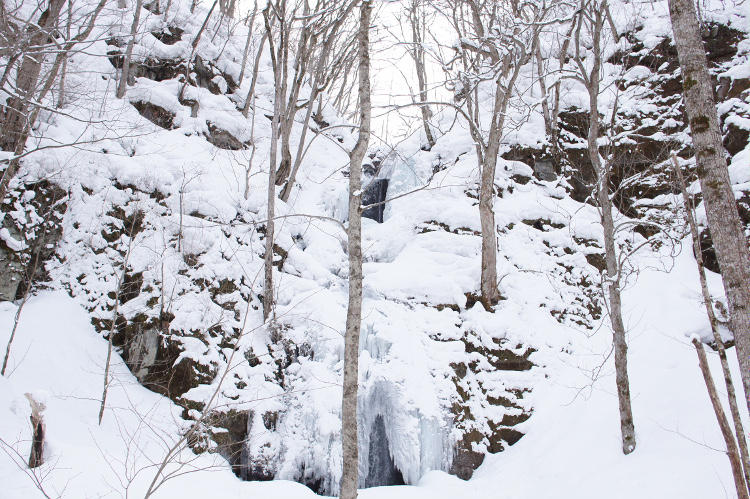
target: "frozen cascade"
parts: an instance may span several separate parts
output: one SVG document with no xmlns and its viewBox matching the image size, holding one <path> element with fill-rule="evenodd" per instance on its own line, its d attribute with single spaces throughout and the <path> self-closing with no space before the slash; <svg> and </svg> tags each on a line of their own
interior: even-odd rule
<svg viewBox="0 0 750 499">
<path fill-rule="evenodd" d="M 369 449 L 368 453 L 369 457 L 368 470 L 365 480 L 365 487 L 372 487 L 394 485 L 404 485 L 403 475 L 396 466 L 391 455 L 383 417 L 378 415 L 371 430 Z"/>
<path fill-rule="evenodd" d="M 360 468 L 361 486 L 368 487 L 386 485 L 415 484 L 428 470 L 449 470 L 452 460 L 453 449 L 449 439 L 449 424 L 432 415 L 427 415 L 409 395 L 408 373 L 395 375 L 394 368 L 395 349 L 387 334 L 377 329 L 377 323 L 363 323 L 361 364 L 367 365 L 361 384 L 359 407 Z"/>
</svg>

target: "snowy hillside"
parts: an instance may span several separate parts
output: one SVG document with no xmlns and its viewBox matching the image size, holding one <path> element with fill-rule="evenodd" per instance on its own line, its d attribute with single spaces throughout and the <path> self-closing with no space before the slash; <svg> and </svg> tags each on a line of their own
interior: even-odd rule
<svg viewBox="0 0 750 499">
<path fill-rule="evenodd" d="M 271 56 L 263 51 L 256 78 L 241 69 L 244 53 L 265 43 L 241 22 L 204 21 L 212 5 L 173 1 L 164 15 L 157 2 L 144 6 L 133 52 L 133 83 L 122 100 L 114 97 L 136 3 L 105 5 L 85 46 L 68 58 L 67 96 L 60 111 L 42 111 L 28 143 L 39 150 L 25 157 L 2 204 L 0 267 L 0 345 L 13 339 L 7 374 L 0 378 L 0 498 L 61 497 L 220 497 L 304 498 L 338 494 L 342 463 L 341 410 L 345 328 L 349 287 L 347 243 L 349 154 L 357 139 L 355 129 L 329 102 L 320 105 L 308 127 L 304 157 L 287 202 L 276 198 L 273 244 L 273 320 L 264 320 L 264 249 L 268 229 L 267 200 L 275 90 Z M 363 205 L 389 202 L 364 213 L 362 237 L 364 281 L 359 366 L 358 422 L 360 495 L 364 498 L 531 498 L 736 497 L 721 434 L 697 364 L 692 335 L 712 341 L 689 237 L 682 219 L 682 201 L 672 179 L 669 154 L 676 151 L 691 175 L 696 167 L 681 102 L 679 70 L 666 3 L 611 3 L 620 40 L 607 40 L 604 86 L 620 90 L 600 103 L 599 113 L 611 120 L 618 168 L 614 176 L 618 243 L 628 249 L 644 245 L 629 261 L 622 308 L 628 333 L 630 381 L 638 447 L 632 455 L 621 454 L 610 326 L 603 294 L 604 242 L 598 208 L 591 203 L 591 166 L 585 158 L 588 98 L 579 82 L 563 78 L 560 116 L 562 159 L 553 161 L 531 63 L 520 74 L 494 181 L 500 302 L 484 307 L 480 294 L 481 236 L 478 156 L 468 127 L 447 107 L 433 117 L 441 137 L 428 149 L 421 130 L 392 147 L 387 138 L 371 145 L 365 164 Z M 709 2 L 702 11 L 718 42 L 708 43 L 734 190 L 746 230 L 750 234 L 748 19 L 744 10 Z M 31 470 L 26 465 L 33 436 L 27 394 L 45 405 L 45 464 Z M 707 262 L 711 292 L 724 304 L 722 283 L 715 260 Z M 98 422 L 109 344 L 114 348 L 105 412 Z M 697 209 L 707 253 L 713 252 L 703 206 Z M 305 127 L 298 113 L 290 143 L 296 149 Z M 735 349 L 727 350 L 736 380 L 740 378 Z M 719 381 L 719 358 L 709 349 L 710 365 Z M 654 223 L 665 229 L 666 237 L 650 239 Z M 313 93 L 306 81 L 299 99 Z M 27 17 L 34 6 L 19 2 Z M 90 11 L 97 2 L 78 1 Z"/>
</svg>

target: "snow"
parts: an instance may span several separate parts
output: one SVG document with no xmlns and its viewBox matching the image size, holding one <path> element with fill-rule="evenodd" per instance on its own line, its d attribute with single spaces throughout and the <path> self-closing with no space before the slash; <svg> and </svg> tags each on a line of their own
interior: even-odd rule
<svg viewBox="0 0 750 499">
<path fill-rule="evenodd" d="M 45 490 L 64 497 L 143 496 L 158 463 L 189 426 L 178 405 L 140 385 L 116 351 L 104 424 L 96 424 L 107 345 L 91 321 L 111 318 L 112 293 L 122 265 L 142 274 L 144 292 L 120 307 L 128 320 L 145 310 L 149 320 L 159 319 L 159 310 L 147 302 L 169 296 L 170 330 L 179 331 L 177 363 L 188 359 L 218 374 L 230 366 L 232 340 L 246 361 L 231 365 L 232 381 L 220 387 L 216 407 L 251 411 L 246 455 L 268 464 L 277 481 L 240 482 L 220 455 L 181 450 L 176 461 L 190 461 L 189 473 L 168 481 L 155 497 L 317 497 L 306 487 L 291 481 L 326 479 L 325 489 L 336 490 L 341 468 L 340 409 L 344 327 L 348 286 L 345 223 L 349 183 L 342 174 L 355 134 L 308 136 L 311 145 L 288 204 L 278 201 L 277 244 L 288 256 L 274 273 L 279 333 L 265 326 L 255 297 L 261 292 L 262 253 L 270 127 L 267 119 L 273 91 L 265 59 L 258 81 L 255 164 L 251 166 L 249 198 L 243 196 L 250 151 L 219 150 L 205 141 L 209 122 L 244 142 L 250 139 L 251 122 L 236 109 L 236 97 L 187 86 L 185 97 L 200 102 L 197 119 L 178 100 L 179 80 L 156 82 L 141 78 L 128 91 L 127 102 L 145 100 L 175 113 L 174 130 L 162 130 L 139 115 L 126 101 L 112 99 L 114 70 L 104 57 L 75 54 L 71 67 L 96 71 L 95 77 L 74 77 L 71 83 L 85 87 L 70 108 L 80 118 L 98 116 L 91 126 L 60 117 L 41 124 L 40 145 L 69 142 L 82 135 L 97 142 L 30 156 L 23 173 L 30 179 L 52 176 L 71 192 L 58 259 L 48 265 L 54 288 L 31 298 L 21 316 L 7 377 L 0 378 L 0 434 L 9 453 L 0 453 L 0 472 L 5 486 L 0 495 L 9 499 L 41 497 L 22 465 L 29 448 L 28 393 L 46 402 L 48 464 L 42 470 Z M 667 253 L 637 255 L 638 279 L 623 296 L 630 346 L 629 358 L 638 446 L 632 456 L 621 455 L 608 323 L 591 312 L 597 303 L 587 292 L 601 278 L 585 256 L 601 253 L 602 237 L 596 209 L 568 198 L 564 180 L 539 182 L 525 163 L 500 159 L 495 180 L 500 192 L 495 201 L 501 300 L 493 314 L 467 302 L 477 291 L 480 269 L 480 227 L 476 198 L 479 174 L 474 144 L 460 123 L 444 135 L 431 151 L 420 151 L 417 133 L 385 159 L 378 177 L 390 179 L 388 197 L 415 191 L 386 205 L 384 224 L 363 220 L 364 295 L 360 366 L 360 472 L 369 478 L 370 438 L 384 435 L 387 445 L 372 446 L 381 462 L 391 459 L 409 486 L 363 489 L 363 499 L 599 497 L 731 497 L 733 486 L 721 439 L 697 366 L 690 336 L 708 336 L 695 267 L 687 242 L 669 274 L 651 269 L 673 263 Z M 518 443 L 488 457 L 470 481 L 447 475 L 461 431 L 489 434 L 489 425 L 524 411 L 534 414 L 514 428 L 526 434 Z M 665 2 L 615 9 L 615 22 L 624 27 L 637 7 L 643 26 L 638 35 L 648 51 L 669 35 Z M 181 7 L 173 14 L 186 29 L 183 40 L 169 47 L 145 32 L 135 53 L 167 58 L 184 57 L 202 18 Z M 236 79 L 245 33 L 241 27 L 222 51 L 223 36 L 202 38 L 197 53 Z M 529 347 L 535 367 L 527 371 L 497 371 L 477 352 L 468 351 L 467 338 L 486 349 L 500 344 L 519 355 Z M 537 112 L 507 135 L 507 145 L 539 146 L 545 124 Z M 464 380 L 471 396 L 464 402 L 472 417 L 457 423 L 452 406 L 459 402 L 454 364 L 477 364 Z M 212 376 L 180 396 L 187 405 L 207 401 L 218 385 Z M 564 79 L 563 105 L 587 109 L 588 98 L 579 84 Z M 749 183 L 747 149 L 734 157 L 730 171 L 734 184 Z M 17 306 L 4 302 L 0 306 L 0 345 L 6 344 Z M 274 333 L 306 353 L 293 358 L 279 383 L 277 362 L 288 360 L 282 343 L 270 340 Z M 143 229 L 132 235 L 114 208 L 129 216 L 143 212 Z M 488 403 L 521 391 L 516 408 Z M 637 81 L 653 75 L 639 65 L 626 75 Z M 144 24 L 155 30 L 162 20 L 144 10 Z M 13 250 L 20 245 L 5 228 L 0 237 Z M 333 125 L 345 123 L 327 106 L 323 115 Z M 614 91 L 601 99 L 601 112 L 609 112 Z M 721 296 L 719 276 L 709 275 L 713 292 Z M 436 117 L 447 131 L 453 119 L 443 112 Z M 639 105 L 631 95 L 622 95 L 627 110 Z M 274 429 L 266 428 L 266 414 L 279 416 Z M 108 50 L 101 40 L 90 48 L 101 56 Z M 300 141 L 301 126 L 293 127 L 292 147 Z M 127 16 L 111 15 L 107 20 L 118 27 Z M 114 136 L 99 121 L 120 125 Z M 607 64 L 607 82 L 621 75 Z M 513 108 L 508 119 L 521 121 L 523 112 Z M 213 81 L 223 91 L 228 82 L 218 74 Z M 235 286 L 224 294 L 216 291 L 224 281 Z M 237 93 L 243 99 L 250 83 L 247 77 Z M 473 445 L 481 453 L 488 449 L 486 438 Z M 717 374 L 719 362 L 709 350 L 710 363 Z M 126 263 L 123 250 L 132 242 L 133 250 Z M 533 109 L 539 99 L 523 95 Z M 658 110 L 642 103 L 640 112 Z"/>
<path fill-rule="evenodd" d="M 609 338 L 604 328 L 587 341 L 579 332 L 573 352 L 547 366 L 553 380 L 535 387 L 533 429 L 518 443 L 501 454 L 489 456 L 471 481 L 465 482 L 439 471 L 424 473 L 414 486 L 372 488 L 361 491 L 363 499 L 395 498 L 460 497 L 541 498 L 553 490 L 563 496 L 629 498 L 656 495 L 700 498 L 732 496 L 732 482 L 726 457 L 720 450 L 723 445 L 686 330 L 709 327 L 701 306 L 695 264 L 688 251 L 683 251 L 670 274 L 646 269 L 624 299 L 630 344 L 629 358 L 638 446 L 634 453 L 624 457 L 619 450 L 616 401 L 611 360 L 605 360 Z M 102 427 L 96 423 L 107 343 L 93 331 L 86 312 L 63 293 L 50 292 L 31 298 L 21 317 L 8 376 L 0 379 L 0 436 L 26 457 L 29 446 L 29 406 L 23 394 L 31 393 L 46 404 L 47 443 L 44 488 L 52 493 L 64 492 L 63 497 L 89 497 L 123 492 L 120 482 L 129 476 L 123 466 L 126 459 L 131 473 L 164 455 L 164 445 L 178 439 L 178 406 L 140 386 L 116 355 L 113 364 L 113 381 Z M 315 497 L 305 486 L 288 482 L 241 482 L 234 477 L 220 458 L 203 454 L 192 464 L 197 470 L 168 482 L 155 497 L 255 496 L 293 499 Z M 24 472 L 4 454 L 0 458 L 5 498 L 42 497 Z M 0 311 L 0 331 L 5 345 L 16 307 L 5 302 Z M 153 475 L 147 467 L 138 474 L 130 492 L 136 498 Z M 717 356 L 709 350 L 709 361 L 716 376 L 720 367 Z M 718 276 L 711 274 L 709 283 L 715 292 L 721 292 Z M 127 447 L 129 435 L 138 435 L 139 448 Z M 598 379 L 591 381 L 591 372 L 604 360 Z M 364 362 L 365 379 L 377 377 Z M 415 435 L 434 434 L 434 430 L 417 428 Z M 729 350 L 730 365 L 736 365 L 733 348 Z"/>
</svg>

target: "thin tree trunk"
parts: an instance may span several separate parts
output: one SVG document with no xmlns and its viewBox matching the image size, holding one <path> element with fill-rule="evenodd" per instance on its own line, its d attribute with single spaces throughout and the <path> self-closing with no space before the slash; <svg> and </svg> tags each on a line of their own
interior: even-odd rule
<svg viewBox="0 0 750 499">
<path fill-rule="evenodd" d="M 325 35 L 325 41 L 319 53 L 312 79 L 311 92 L 306 105 L 307 109 L 302 125 L 302 130 L 293 165 L 287 181 L 280 194 L 280 198 L 286 203 L 294 186 L 305 148 L 305 141 L 316 98 L 322 95 L 323 90 L 333 78 L 330 74 L 328 80 L 321 84 L 321 80 L 326 80 L 325 72 L 332 47 L 338 35 L 338 31 L 346 18 L 357 2 L 351 0 L 340 15 L 339 19 L 333 23 L 330 29 Z M 338 61 L 334 61 L 332 70 L 335 74 Z M 319 101 L 319 112 L 323 103 Z"/>
<path fill-rule="evenodd" d="M 555 167 L 559 169 L 561 162 L 561 152 L 559 144 L 559 125 L 558 121 L 560 108 L 560 93 L 561 85 L 559 75 L 554 85 L 554 97 L 551 118 L 551 136 L 553 159 L 555 163 Z M 561 71 L 564 66 L 567 59 L 567 53 L 570 45 L 571 37 L 577 23 L 574 20 L 571 24 L 561 47 L 560 53 L 558 55 L 559 70 Z"/>
<path fill-rule="evenodd" d="M 257 79 L 259 72 L 259 65 L 265 43 L 268 37 L 268 33 L 264 33 L 263 38 L 262 36 L 254 61 L 254 65 L 250 88 L 247 95 L 242 111 L 243 116 L 247 118 L 249 109 L 253 100 Z"/>
<path fill-rule="evenodd" d="M 247 59 L 250 43 L 252 39 L 254 23 L 257 11 L 257 0 L 254 3 L 254 7 L 249 21 L 248 32 L 245 45 L 243 52 L 243 55 L 240 75 L 238 81 L 240 85 L 243 80 L 246 68 Z"/>
<path fill-rule="evenodd" d="M 724 412 L 710 372 L 704 348 L 701 342 L 695 337 L 692 342 L 696 349 L 700 367 L 707 389 L 715 414 L 727 447 L 727 453 L 730 463 L 737 493 L 739 499 L 748 499 L 749 497 L 743 474 L 743 471 L 738 450 L 730 427 Z"/>
<path fill-rule="evenodd" d="M 63 107 L 65 95 L 65 79 L 67 71 L 67 63 L 68 61 L 67 50 L 63 57 L 60 79 L 57 107 L 58 109 Z M 67 12 L 66 35 L 65 41 L 69 42 L 71 38 L 72 10 L 72 2 L 68 2 Z"/>
<path fill-rule="evenodd" d="M 133 218 L 129 232 L 128 246 L 122 264 L 122 269 L 118 277 L 116 286 L 112 316 L 108 337 L 108 345 L 103 382 L 103 389 L 101 402 L 98 417 L 98 424 L 101 425 L 106 404 L 109 384 L 109 377 L 113 347 L 113 338 L 118 316 L 121 292 L 132 248 L 133 240 L 135 233 L 135 227 L 138 216 L 136 211 L 132 216 Z"/>
<path fill-rule="evenodd" d="M 60 12 L 65 0 L 50 0 L 47 8 L 41 15 L 34 29 L 34 33 L 29 40 L 30 50 L 24 54 L 21 64 L 16 77 L 16 95 L 9 99 L 6 108 L 6 114 L 2 129 L 2 137 L 0 137 L 0 144 L 3 151 L 16 151 L 19 142 L 25 142 L 24 132 L 29 116 L 29 108 L 38 84 L 39 77 L 45 57 L 45 48 L 48 44 L 51 33 L 58 20 Z"/>
<path fill-rule="evenodd" d="M 424 129 L 429 148 L 430 150 L 435 144 L 435 140 L 429 124 L 432 114 L 430 107 L 425 103 L 428 102 L 424 50 L 422 36 L 422 29 L 423 25 L 420 21 L 418 0 L 412 0 L 408 10 L 409 14 L 412 39 L 412 47 L 410 53 L 414 62 L 418 82 L 419 100 L 421 104 L 420 109 Z"/>
<path fill-rule="evenodd" d="M 250 183 L 251 171 L 254 163 L 254 159 L 257 147 L 255 137 L 255 126 L 256 114 L 254 111 L 251 121 L 251 133 L 250 142 L 251 152 L 250 157 L 248 161 L 248 166 L 246 167 L 245 184 L 243 196 L 245 200 L 249 199 L 250 189 Z"/>
<path fill-rule="evenodd" d="M 121 71 L 121 75 L 116 92 L 116 97 L 121 99 L 125 96 L 127 89 L 131 60 L 139 23 L 143 0 L 137 0 L 136 2 L 134 16 L 129 39 L 125 54 L 123 60 Z"/>
<path fill-rule="evenodd" d="M 483 305 L 488 311 L 499 299 L 499 291 L 497 285 L 497 232 L 493 207 L 494 201 L 494 180 L 499 148 L 500 134 L 493 123 L 488 140 L 488 146 L 483 155 L 479 195 L 479 210 L 482 236 L 481 255 L 481 271 L 480 286 Z M 501 90 L 497 88 L 496 107 L 499 102 Z M 497 114 L 493 112 L 493 121 L 497 121 Z"/>
<path fill-rule="evenodd" d="M 614 223 L 612 212 L 612 204 L 609 193 L 609 163 L 602 164 L 598 147 L 599 127 L 598 102 L 601 60 L 601 49 L 600 45 L 603 20 L 601 8 L 596 8 L 593 14 L 593 67 L 589 76 L 587 86 L 590 103 L 588 141 L 588 149 L 589 157 L 597 177 L 596 195 L 599 206 L 605 246 L 606 275 L 603 277 L 609 300 L 609 313 L 613 334 L 614 355 L 623 453 L 627 455 L 635 450 L 636 443 L 629 385 L 629 378 L 627 364 L 627 350 L 626 333 L 622 317 L 620 281 Z"/>
<path fill-rule="evenodd" d="M 538 79 L 541 95 L 541 102 L 546 134 L 553 140 L 553 125 L 549 107 L 547 87 L 546 88 L 544 69 L 544 62 L 540 48 L 539 46 L 535 52 Z"/>
<path fill-rule="evenodd" d="M 315 43 L 315 37 L 311 36 L 309 27 L 306 23 L 300 30 L 294 65 L 295 70 L 291 88 L 286 102 L 286 106 L 282 111 L 281 134 L 281 161 L 277 173 L 276 184 L 280 186 L 286 181 L 290 174 L 292 166 L 292 160 L 290 146 L 290 139 L 295 117 L 297 112 L 297 103 L 304 77 L 307 71 L 307 60 L 312 54 L 311 50 Z M 303 12 L 303 17 L 307 17 L 309 13 L 309 6 L 305 2 Z M 288 48 L 285 52 L 285 59 L 288 53 Z"/>
<path fill-rule="evenodd" d="M 359 480 L 358 471 L 358 432 L 357 411 L 358 389 L 358 364 L 362 301 L 361 192 L 362 163 L 368 148 L 371 120 L 369 32 L 372 3 L 366 0 L 361 5 L 358 37 L 359 55 L 359 82 L 360 124 L 358 140 L 350 155 L 348 247 L 349 259 L 349 296 L 346 325 L 342 412 L 342 431 L 343 465 L 341 482 L 340 499 L 356 499 Z"/>
<path fill-rule="evenodd" d="M 692 0 L 668 0 L 675 41 L 682 72 L 685 108 L 690 126 L 697 167 L 708 223 L 721 272 L 729 309 L 730 323 L 735 339 L 746 403 L 750 411 L 750 285 L 750 254 L 739 216 L 727 168 L 707 61 Z"/>
<path fill-rule="evenodd" d="M 718 322 L 713 309 L 711 296 L 708 288 L 698 228 L 694 214 L 693 202 L 687 190 L 679 163 L 675 154 L 673 152 L 672 161 L 682 193 L 687 218 L 691 231 L 694 255 L 697 263 L 703 299 L 720 360 L 724 378 L 730 410 L 732 416 L 746 483 L 750 486 L 750 462 L 744 428 L 742 423 L 733 382 L 724 344 L 719 332 Z"/>
<path fill-rule="evenodd" d="M 314 105 L 313 99 L 311 97 L 308 103 L 306 112 L 302 126 L 302 130 L 300 140 L 295 157 L 294 163 L 287 182 L 281 192 L 280 197 L 284 202 L 288 201 L 292 189 L 296 180 L 296 176 L 302 160 L 306 137 L 308 127 Z M 313 83 L 313 88 L 316 88 L 318 78 L 316 77 Z"/>
<path fill-rule="evenodd" d="M 269 18 L 269 7 L 267 7 L 263 14 L 269 42 L 274 74 L 275 91 L 274 102 L 274 111 L 271 128 L 269 171 L 267 194 L 267 217 L 265 239 L 263 312 L 264 320 L 268 320 L 272 313 L 274 296 L 273 291 L 273 249 L 276 188 L 276 169 L 279 135 L 279 126 L 281 118 L 281 102 L 283 98 L 283 61 L 276 56 L 272 35 L 272 29 Z M 283 22 L 280 27 L 282 34 L 280 45 L 283 45 Z M 278 55 L 281 55 L 282 47 L 280 46 Z"/>
</svg>

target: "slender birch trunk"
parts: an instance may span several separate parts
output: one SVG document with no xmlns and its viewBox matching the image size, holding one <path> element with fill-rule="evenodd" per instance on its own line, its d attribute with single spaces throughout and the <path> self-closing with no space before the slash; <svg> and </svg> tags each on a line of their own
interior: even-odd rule
<svg viewBox="0 0 750 499">
<path fill-rule="evenodd" d="M 599 130 L 598 98 L 600 90 L 601 48 L 601 37 L 604 20 L 602 11 L 603 5 L 599 5 L 591 12 L 592 50 L 593 59 L 591 71 L 588 75 L 581 58 L 577 55 L 576 60 L 586 85 L 589 96 L 589 107 L 588 154 L 597 178 L 596 195 L 600 211 L 600 220 L 602 225 L 605 247 L 606 274 L 602 276 L 602 286 L 606 291 L 608 299 L 608 311 L 613 334 L 613 344 L 622 446 L 623 453 L 627 455 L 635 450 L 636 444 L 627 362 L 627 346 L 625 326 L 622 317 L 621 288 L 621 279 L 618 261 L 618 251 L 615 238 L 615 226 L 612 212 L 613 208 L 609 191 L 610 165 L 601 158 L 598 144 Z M 579 16 L 579 27 L 583 21 L 583 16 Z"/>
<path fill-rule="evenodd" d="M 708 222 L 722 277 L 728 304 L 731 328 L 734 334 L 746 403 L 750 411 L 750 284 L 750 254 L 739 216 L 727 168 L 707 61 L 692 0 L 668 0 L 675 41 L 682 72 L 685 108 L 690 126 L 698 173 Z"/>
<path fill-rule="evenodd" d="M 362 299 L 361 200 L 361 189 L 362 163 L 368 147 L 371 122 L 369 33 L 372 4 L 369 0 L 363 0 L 361 7 L 358 37 L 359 55 L 359 80 L 360 126 L 358 140 L 350 155 L 348 245 L 349 261 L 349 296 L 346 325 L 342 412 L 342 428 L 343 466 L 341 482 L 340 499 L 356 499 L 359 480 L 358 471 L 358 434 L 357 411 L 358 387 L 358 365 Z"/>
</svg>

